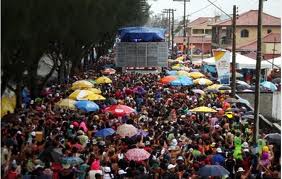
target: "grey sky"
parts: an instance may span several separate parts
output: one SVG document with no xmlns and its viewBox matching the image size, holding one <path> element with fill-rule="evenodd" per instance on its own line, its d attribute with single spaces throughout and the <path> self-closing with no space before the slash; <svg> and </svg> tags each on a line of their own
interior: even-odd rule
<svg viewBox="0 0 282 179">
<path fill-rule="evenodd" d="M 190 14 L 202 8 L 207 6 L 207 8 L 189 16 L 189 19 L 192 20 L 196 19 L 197 17 L 204 16 L 213 16 L 217 14 L 223 14 L 212 5 L 209 6 L 207 5 L 211 4 L 206 0 L 190 0 L 190 2 L 187 2 L 186 11 L 186 13 Z M 218 6 L 222 8 L 226 13 L 232 14 L 232 11 L 233 5 L 237 5 L 238 7 L 239 14 L 247 11 L 253 9 L 258 9 L 258 0 L 210 0 L 213 2 Z M 175 17 L 179 19 L 179 18 L 183 18 L 183 1 L 181 2 L 176 2 L 172 0 L 149 0 L 149 4 L 151 4 L 151 9 L 155 15 L 156 14 L 161 13 L 163 9 L 170 8 L 176 9 L 175 13 Z M 264 4 L 264 12 L 278 17 L 281 17 L 281 0 L 267 0 Z"/>
</svg>

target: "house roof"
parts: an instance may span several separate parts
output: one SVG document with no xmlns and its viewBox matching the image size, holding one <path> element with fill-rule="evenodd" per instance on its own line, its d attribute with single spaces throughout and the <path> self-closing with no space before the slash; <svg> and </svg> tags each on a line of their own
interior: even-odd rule
<svg viewBox="0 0 282 179">
<path fill-rule="evenodd" d="M 190 36 L 189 39 L 189 43 L 192 44 L 200 43 L 200 44 L 202 43 L 207 44 L 211 43 L 211 37 L 204 36 L 206 37 L 202 38 L 202 36 Z M 176 43 L 183 43 L 183 37 L 181 36 L 175 36 L 174 41 Z M 187 40 L 187 37 L 186 38 Z"/>
<path fill-rule="evenodd" d="M 193 21 L 189 23 L 188 22 L 188 27 L 193 27 L 206 26 L 210 25 L 214 23 L 215 23 L 215 18 L 213 17 L 200 17 L 198 18 Z"/>
<path fill-rule="evenodd" d="M 236 23 L 237 26 L 257 26 L 258 16 L 258 10 L 250 10 L 238 16 Z M 278 17 L 273 16 L 265 13 L 263 13 L 262 16 L 262 25 L 267 26 L 281 26 L 281 19 Z M 212 26 L 230 26 L 232 25 L 232 21 L 230 18 L 229 20 L 225 20 L 217 23 L 212 24 Z"/>
</svg>

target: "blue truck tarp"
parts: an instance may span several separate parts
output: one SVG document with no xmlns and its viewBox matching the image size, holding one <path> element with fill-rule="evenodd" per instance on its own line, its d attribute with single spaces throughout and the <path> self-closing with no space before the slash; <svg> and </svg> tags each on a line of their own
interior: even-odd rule
<svg viewBox="0 0 282 179">
<path fill-rule="evenodd" d="M 165 29 L 160 28 L 142 27 L 127 27 L 125 28 L 121 28 L 118 30 L 118 34 L 121 41 L 122 42 L 161 42 L 165 41 Z"/>
</svg>

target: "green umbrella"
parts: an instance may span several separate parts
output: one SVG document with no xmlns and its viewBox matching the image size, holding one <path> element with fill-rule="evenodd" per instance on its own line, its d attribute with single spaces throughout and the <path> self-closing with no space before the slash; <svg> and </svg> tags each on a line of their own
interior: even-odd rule
<svg viewBox="0 0 282 179">
<path fill-rule="evenodd" d="M 93 84 L 96 84 L 95 80 L 90 79 L 86 80 Z"/>
</svg>

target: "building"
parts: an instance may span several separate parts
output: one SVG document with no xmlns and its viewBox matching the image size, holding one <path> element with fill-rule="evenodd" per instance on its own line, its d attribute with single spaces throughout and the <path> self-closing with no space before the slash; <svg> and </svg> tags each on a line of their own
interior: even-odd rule
<svg viewBox="0 0 282 179">
<path fill-rule="evenodd" d="M 238 16 L 236 23 L 236 47 L 243 47 L 247 45 L 256 41 L 257 37 L 257 28 L 258 14 L 258 10 L 250 10 Z M 221 48 L 232 48 L 232 20 L 228 19 L 223 21 L 217 22 L 211 25 L 212 27 L 212 49 Z M 262 19 L 262 26 L 263 24 L 262 34 L 264 37 L 271 33 L 276 34 L 281 34 L 281 19 L 270 15 L 263 12 Z M 267 48 L 271 48 L 269 44 Z"/>
</svg>

